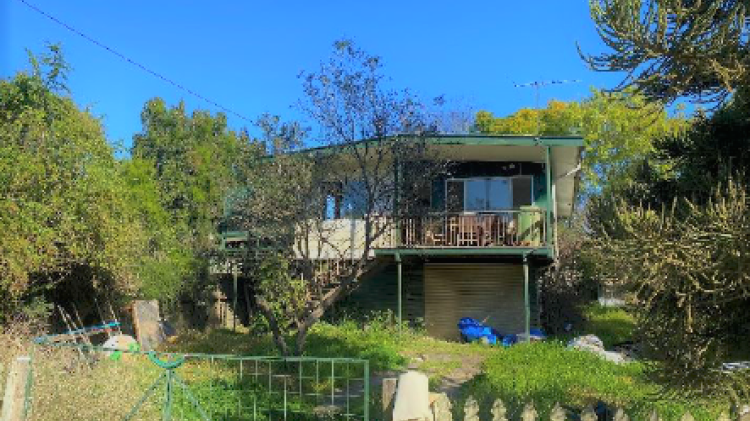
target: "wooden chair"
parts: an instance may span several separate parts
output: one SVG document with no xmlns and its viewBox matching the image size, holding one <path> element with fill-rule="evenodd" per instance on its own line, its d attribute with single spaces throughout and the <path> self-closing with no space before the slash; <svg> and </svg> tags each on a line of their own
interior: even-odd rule
<svg viewBox="0 0 750 421">
<path fill-rule="evenodd" d="M 446 230 L 442 220 L 431 218 L 428 217 L 425 222 L 424 229 L 425 245 L 432 246 L 441 246 L 445 245 L 446 236 L 445 234 Z"/>
<path fill-rule="evenodd" d="M 478 246 L 480 240 L 478 221 L 479 223 L 479 218 L 474 215 L 460 215 L 458 218 L 457 246 Z"/>
</svg>

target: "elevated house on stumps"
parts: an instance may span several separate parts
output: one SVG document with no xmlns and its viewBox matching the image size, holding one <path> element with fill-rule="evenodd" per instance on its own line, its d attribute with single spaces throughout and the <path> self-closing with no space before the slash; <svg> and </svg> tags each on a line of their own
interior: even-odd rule
<svg viewBox="0 0 750 421">
<path fill-rule="evenodd" d="M 378 208 L 378 217 L 386 228 L 372 243 L 366 257 L 372 262 L 354 290 L 341 304 L 366 310 L 391 310 L 400 319 L 424 324 L 429 335 L 443 339 L 458 340 L 457 321 L 464 316 L 484 320 L 503 334 L 527 332 L 540 321 L 538 280 L 539 273 L 556 260 L 556 222 L 572 215 L 577 188 L 583 139 L 578 137 L 499 136 L 476 135 L 435 135 L 425 140 L 431 155 L 449 162 L 444 171 L 434 175 L 415 192 L 419 200 L 410 200 L 408 211 L 404 211 L 397 192 Z M 343 182 L 331 182 L 320 212 L 323 217 L 319 224 L 326 233 L 325 241 L 307 234 L 302 245 L 298 240 L 296 254 L 301 256 L 301 249 L 320 263 L 318 276 L 334 284 L 348 261 L 361 253 L 365 243 L 364 212 L 354 186 Z M 246 250 L 259 245 L 249 240 L 246 233 L 226 228 L 221 234 L 222 247 L 227 250 Z M 392 160 L 395 180 L 426 175 L 409 171 L 408 163 Z M 331 148 L 319 148 L 308 151 L 332 153 Z"/>
</svg>

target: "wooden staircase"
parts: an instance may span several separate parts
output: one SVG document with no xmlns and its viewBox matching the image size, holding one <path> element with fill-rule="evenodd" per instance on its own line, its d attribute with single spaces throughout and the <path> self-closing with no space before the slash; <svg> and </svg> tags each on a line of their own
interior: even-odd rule
<svg viewBox="0 0 750 421">
<path fill-rule="evenodd" d="M 307 311 L 312 311 L 328 293 L 339 286 L 348 277 L 355 263 L 348 259 L 326 259 L 317 261 L 314 269 L 313 284 L 307 303 Z M 370 259 L 365 264 L 363 268 L 363 273 L 355 283 L 360 283 L 375 275 L 385 268 L 390 262 L 384 259 Z"/>
</svg>

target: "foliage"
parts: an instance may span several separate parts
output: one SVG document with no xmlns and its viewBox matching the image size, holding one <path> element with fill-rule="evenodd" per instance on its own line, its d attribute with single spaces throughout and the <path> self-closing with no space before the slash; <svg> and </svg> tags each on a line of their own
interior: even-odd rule
<svg viewBox="0 0 750 421">
<path fill-rule="evenodd" d="M 66 283 L 66 290 L 75 291 L 88 286 L 113 297 L 135 293 L 140 283 L 132 269 L 142 252 L 146 240 L 138 218 L 127 205 L 127 187 L 119 176 L 119 168 L 106 141 L 100 121 L 86 111 L 81 111 L 71 99 L 62 95 L 67 66 L 58 47 L 52 46 L 49 54 L 39 59 L 32 56 L 31 73 L 20 72 L 13 79 L 0 81 L 0 207 L 0 229 L 3 233 L 3 240 L 0 244 L 0 290 L 5 298 L 0 305 L 0 321 L 9 314 L 18 311 L 24 303 L 44 295 L 61 283 Z"/>
<path fill-rule="evenodd" d="M 613 307 L 607 307 L 594 303 L 583 308 L 583 314 L 585 318 L 585 323 L 581 333 L 589 334 L 593 334 L 599 337 L 604 344 L 605 348 L 609 349 L 614 345 L 626 342 L 633 341 L 637 325 L 635 317 L 626 309 Z"/>
<path fill-rule="evenodd" d="M 208 112 L 197 110 L 188 115 L 184 102 L 170 108 L 158 97 L 145 103 L 141 116 L 143 127 L 142 131 L 134 136 L 131 161 L 125 163 L 135 193 L 133 206 L 151 217 L 151 246 L 156 250 L 142 263 L 140 272 L 146 280 L 144 296 L 175 300 L 181 295 L 196 298 L 208 288 L 208 271 L 209 257 L 214 254 L 216 228 L 226 215 L 225 199 L 245 185 L 245 161 L 252 152 L 250 141 L 246 134 L 234 132 L 228 128 L 226 118 L 223 114 L 212 115 Z"/>
<path fill-rule="evenodd" d="M 617 237 L 602 236 L 594 252 L 602 272 L 626 285 L 635 292 L 638 303 L 639 332 L 650 348 L 650 352 L 662 362 L 655 367 L 655 375 L 664 375 L 677 389 L 689 384 L 697 394 L 736 394 L 747 400 L 747 380 L 741 371 L 736 377 L 722 372 L 720 368 L 729 347 L 741 341 L 750 322 L 746 309 L 750 303 L 750 276 L 746 269 L 750 263 L 747 247 L 750 242 L 750 204 L 743 186 L 732 183 L 715 192 L 714 198 L 701 205 L 684 199 L 674 201 L 673 206 L 660 212 L 642 207 L 621 207 L 609 224 L 609 231 L 617 233 Z"/>
<path fill-rule="evenodd" d="M 284 354 L 302 354 L 309 329 L 339 300 L 356 288 L 358 279 L 366 272 L 373 246 L 393 227 L 392 213 L 416 210 L 410 204 L 419 200 L 412 193 L 441 166 L 426 151 L 425 136 L 434 124 L 422 104 L 409 91 L 389 89 L 382 73 L 382 60 L 354 46 L 352 41 L 335 42 L 332 57 L 323 63 L 317 71 L 303 74 L 305 97 L 300 103 L 301 109 L 316 123 L 324 139 L 323 148 L 298 152 L 307 131 L 297 123 L 281 123 L 278 118 L 265 116 L 258 123 L 264 131 L 264 141 L 274 156 L 251 161 L 249 192 L 241 217 L 243 226 L 256 238 L 296 262 L 289 267 L 290 275 L 278 274 L 273 294 L 258 294 L 256 301 L 275 335 L 276 342 Z M 356 219 L 361 228 L 362 243 L 336 240 L 336 220 Z M 286 344 L 285 332 L 288 321 L 294 331 L 295 343 L 293 347 Z M 422 175 L 418 178 L 394 175 L 406 167 Z M 248 261 L 249 273 L 258 273 L 252 266 L 269 267 L 262 260 Z M 298 296 L 300 287 L 304 289 L 304 299 L 289 299 Z M 290 288 L 289 293 L 282 293 L 278 288 Z M 270 298 L 287 301 L 273 304 Z M 332 266 L 343 267 L 342 271 L 333 271 Z M 391 205 L 398 200 L 399 209 Z"/>
<path fill-rule="evenodd" d="M 463 397 L 474 396 L 480 404 L 481 411 L 487 413 L 495 398 L 501 398 L 509 410 L 509 418 L 517 418 L 526 403 L 533 401 L 542 419 L 548 418 L 550 409 L 558 402 L 570 410 L 580 413 L 584 406 L 594 406 L 600 401 L 609 406 L 625 408 L 630 416 L 639 419 L 645 419 L 654 408 L 664 420 L 678 420 L 687 409 L 696 419 L 715 420 L 720 411 L 728 409 L 728 402 L 722 399 L 658 400 L 659 385 L 650 381 L 645 373 L 643 363 L 633 363 L 617 365 L 589 352 L 567 349 L 562 343 L 551 341 L 546 343 L 521 344 L 505 349 L 497 349 L 485 363 L 485 373 L 475 378 L 466 385 L 461 393 Z"/>
<path fill-rule="evenodd" d="M 630 175 L 634 164 L 654 150 L 654 142 L 661 137 L 680 132 L 685 126 L 685 120 L 680 114 L 671 118 L 663 107 L 647 102 L 644 96 L 627 91 L 609 94 L 593 89 L 591 97 L 580 102 L 550 101 L 547 108 L 538 110 L 522 109 L 507 117 L 495 117 L 487 111 L 479 111 L 476 116 L 476 128 L 480 133 L 497 134 L 539 134 L 549 136 L 577 135 L 584 138 L 585 145 L 582 166 L 583 189 L 589 193 L 599 191 L 606 184 L 618 184 L 626 182 Z"/>
<path fill-rule="evenodd" d="M 750 91 L 746 88 L 741 88 L 731 100 L 710 115 L 700 114 L 688 130 L 677 135 L 667 137 L 657 143 L 655 157 L 649 164 L 649 170 L 657 175 L 651 179 L 661 180 L 664 203 L 677 196 L 689 197 L 702 202 L 710 198 L 716 186 L 732 177 L 738 183 L 746 186 L 750 185 Z M 665 167 L 673 171 L 659 171 Z"/>
<path fill-rule="evenodd" d="M 566 325 L 576 328 L 582 326 L 585 316 L 581 310 L 585 304 L 596 298 L 596 286 L 592 280 L 594 276 L 591 272 L 591 263 L 585 259 L 586 255 L 582 251 L 588 247 L 588 238 L 583 234 L 583 230 L 574 223 L 570 227 L 560 226 L 558 241 L 558 259 L 556 263 L 540 273 L 539 280 L 541 315 L 542 325 L 546 332 L 555 334 L 567 331 Z"/>
<path fill-rule="evenodd" d="M 144 254 L 140 257 L 136 272 L 140 280 L 139 295 L 146 299 L 160 299 L 163 306 L 173 303 L 184 289 L 183 280 L 190 272 L 194 263 L 190 250 L 180 243 L 169 213 L 162 204 L 160 193 L 153 164 L 147 160 L 136 158 L 119 162 L 120 176 L 126 187 L 124 196 L 128 207 L 135 215 L 140 222 L 140 226 L 145 234 Z"/>
<path fill-rule="evenodd" d="M 694 393 L 719 393 L 747 388 L 747 377 L 724 375 L 717 369 L 722 362 L 732 358 L 744 359 L 741 337 L 749 320 L 738 309 L 747 304 L 744 248 L 747 242 L 747 187 L 750 183 L 747 170 L 750 163 L 748 128 L 748 94 L 743 88 L 711 115 L 699 114 L 688 129 L 663 138 L 654 143 L 654 149 L 634 167 L 631 179 L 608 190 L 609 194 L 591 198 L 586 208 L 586 225 L 599 246 L 587 251 L 589 261 L 598 262 L 600 276 L 618 280 L 627 289 L 635 292 L 641 338 L 651 347 L 654 357 L 662 361 L 653 367 L 653 374 L 665 377 L 676 390 L 685 385 L 695 385 Z"/>
<path fill-rule="evenodd" d="M 627 74 L 620 87 L 633 86 L 651 100 L 670 102 L 684 95 L 691 96 L 702 102 L 724 101 L 735 88 L 747 85 L 749 59 L 748 30 L 746 18 L 748 3 L 742 0 L 686 1 L 663 0 L 590 0 L 591 14 L 598 31 L 609 51 L 598 55 L 584 56 L 591 68 L 601 71 L 623 71 Z"/>
<path fill-rule="evenodd" d="M 0 302 L 0 324 L 7 317 L 21 311 L 42 316 L 50 301 L 79 307 L 85 320 L 87 309 L 95 308 L 95 297 L 113 302 L 135 297 L 160 299 L 164 305 L 172 302 L 187 289 L 186 281 L 206 272 L 206 253 L 213 244 L 210 236 L 226 189 L 234 185 L 232 170 L 241 159 L 246 138 L 228 132 L 224 119 L 199 112 L 187 119 L 182 108 L 168 112 L 162 102 L 156 100 L 147 104 L 144 114 L 144 133 L 138 136 L 131 159 L 117 160 L 105 137 L 101 122 L 87 111 L 79 109 L 67 94 L 65 83 L 68 67 L 58 46 L 49 46 L 49 53 L 38 58 L 30 54 L 31 72 L 19 72 L 14 78 L 0 81 L 0 225 L 4 235 L 0 248 L 0 290 L 7 299 Z"/>
<path fill-rule="evenodd" d="M 153 165 L 162 203 L 171 215 L 180 240 L 190 245 L 196 253 L 204 252 L 214 246 L 210 237 L 219 221 L 224 214 L 223 203 L 228 192 L 240 184 L 238 167 L 242 165 L 249 139 L 228 129 L 225 116 L 219 112 L 215 117 L 204 111 L 194 111 L 191 116 L 187 115 L 184 103 L 168 109 L 163 100 L 155 98 L 145 104 L 142 114 L 143 131 L 134 136 L 132 152 L 134 157 L 147 160 Z"/>
</svg>

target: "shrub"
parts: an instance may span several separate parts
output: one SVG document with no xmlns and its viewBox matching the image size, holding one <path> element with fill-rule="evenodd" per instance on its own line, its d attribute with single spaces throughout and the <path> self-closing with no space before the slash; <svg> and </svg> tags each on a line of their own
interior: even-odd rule
<svg viewBox="0 0 750 421">
<path fill-rule="evenodd" d="M 750 203 L 742 186 L 730 183 L 727 187 L 716 191 L 713 199 L 699 205 L 686 200 L 675 201 L 671 208 L 660 213 L 644 207 L 624 208 L 610 220 L 611 231 L 619 234 L 598 241 L 596 252 L 601 270 L 634 290 L 637 303 L 638 329 L 650 352 L 661 363 L 652 365 L 652 373 L 675 390 L 688 390 L 697 396 L 729 394 L 739 401 L 750 400 L 750 369 L 729 375 L 721 371 L 721 364 L 726 358 L 728 349 L 745 335 L 750 316 L 747 310 L 750 306 L 750 248 Z"/>
</svg>

